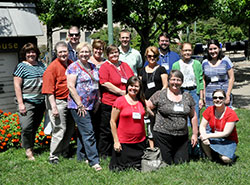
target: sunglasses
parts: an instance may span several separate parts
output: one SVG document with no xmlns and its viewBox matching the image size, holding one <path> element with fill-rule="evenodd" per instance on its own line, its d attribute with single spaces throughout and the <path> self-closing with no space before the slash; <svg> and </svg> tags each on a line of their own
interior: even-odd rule
<svg viewBox="0 0 250 185">
<path fill-rule="evenodd" d="M 214 96 L 213 99 L 216 100 L 216 99 L 223 100 L 225 98 L 221 96 Z"/>
<path fill-rule="evenodd" d="M 156 58 L 157 58 L 157 55 L 147 55 L 148 58 L 153 58 L 151 57 Z"/>
<path fill-rule="evenodd" d="M 69 33 L 69 36 L 72 37 L 74 36 L 77 37 L 81 34 L 79 33 Z"/>
</svg>

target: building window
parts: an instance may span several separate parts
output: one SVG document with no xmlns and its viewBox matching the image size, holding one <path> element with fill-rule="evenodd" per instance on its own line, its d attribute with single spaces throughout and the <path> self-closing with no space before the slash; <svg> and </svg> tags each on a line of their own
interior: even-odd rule
<svg viewBox="0 0 250 185">
<path fill-rule="evenodd" d="M 67 33 L 68 32 L 60 32 L 60 40 L 66 41 Z"/>
</svg>

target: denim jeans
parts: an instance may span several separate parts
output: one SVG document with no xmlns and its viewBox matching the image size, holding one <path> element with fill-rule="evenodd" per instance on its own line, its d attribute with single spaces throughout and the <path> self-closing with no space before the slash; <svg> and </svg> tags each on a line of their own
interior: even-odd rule
<svg viewBox="0 0 250 185">
<path fill-rule="evenodd" d="M 197 89 L 191 90 L 189 90 L 183 89 L 184 92 L 190 92 L 188 93 L 192 96 L 195 103 L 195 110 L 197 115 L 198 121 L 198 127 L 200 124 L 200 117 L 199 102 L 199 94 L 196 93 Z M 188 126 L 191 126 L 190 119 L 188 119 Z"/>
<path fill-rule="evenodd" d="M 91 115 L 90 111 L 86 111 L 86 112 L 85 116 L 78 116 L 77 111 L 76 109 L 71 109 L 71 112 L 72 116 L 77 124 L 78 128 L 79 134 L 77 138 L 77 160 L 81 161 L 84 160 L 88 160 L 91 167 L 92 166 L 96 164 L 99 164 L 99 158 L 96 146 L 96 141 L 92 123 L 91 119 Z"/>
</svg>

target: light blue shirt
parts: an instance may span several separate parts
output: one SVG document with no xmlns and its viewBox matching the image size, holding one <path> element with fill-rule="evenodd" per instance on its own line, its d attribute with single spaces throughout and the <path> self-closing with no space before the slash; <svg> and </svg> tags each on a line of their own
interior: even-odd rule
<svg viewBox="0 0 250 185">
<path fill-rule="evenodd" d="M 128 51 L 128 52 L 124 53 L 120 45 L 119 48 L 120 51 L 119 60 L 127 63 L 133 71 L 135 75 L 139 75 L 137 73 L 137 68 L 141 68 L 143 65 L 142 57 L 141 56 L 140 52 L 135 49 L 134 49 L 130 47 Z"/>
</svg>

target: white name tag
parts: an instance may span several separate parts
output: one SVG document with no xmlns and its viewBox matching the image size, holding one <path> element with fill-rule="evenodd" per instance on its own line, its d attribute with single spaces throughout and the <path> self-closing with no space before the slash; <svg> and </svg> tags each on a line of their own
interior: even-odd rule
<svg viewBox="0 0 250 185">
<path fill-rule="evenodd" d="M 133 112 L 132 117 L 134 119 L 141 119 L 141 113 L 135 112 Z"/>
<path fill-rule="evenodd" d="M 148 89 L 150 89 L 155 87 L 155 83 L 153 82 L 151 82 L 147 84 Z"/>
<path fill-rule="evenodd" d="M 175 104 L 173 109 L 175 110 L 173 111 L 180 112 L 184 111 L 184 107 L 183 104 Z"/>
<path fill-rule="evenodd" d="M 97 82 L 94 82 L 93 85 L 93 89 L 99 89 L 99 86 Z"/>
<path fill-rule="evenodd" d="M 169 70 L 169 65 L 167 63 L 163 63 L 162 66 L 167 70 Z"/>
<path fill-rule="evenodd" d="M 219 81 L 219 77 L 218 76 L 214 76 L 212 77 L 211 78 L 211 82 L 215 82 Z"/>
<path fill-rule="evenodd" d="M 121 82 L 126 84 L 127 83 L 127 79 L 123 78 L 121 78 Z"/>
</svg>

